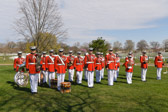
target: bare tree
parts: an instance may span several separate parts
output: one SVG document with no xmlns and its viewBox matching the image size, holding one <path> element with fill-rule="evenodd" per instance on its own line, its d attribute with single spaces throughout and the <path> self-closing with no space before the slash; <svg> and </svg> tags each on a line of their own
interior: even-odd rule
<svg viewBox="0 0 168 112">
<path fill-rule="evenodd" d="M 5 47 L 3 48 L 7 50 L 4 52 L 12 53 L 17 52 L 17 47 L 16 43 L 12 41 L 8 41 L 5 46 Z"/>
<path fill-rule="evenodd" d="M 22 41 L 20 41 L 16 43 L 17 47 L 19 51 L 23 51 L 24 52 L 26 48 L 26 42 Z"/>
<path fill-rule="evenodd" d="M 149 46 L 146 40 L 140 40 L 137 44 L 137 49 L 141 51 L 142 53 L 143 50 L 147 50 Z"/>
<path fill-rule="evenodd" d="M 5 44 L 4 43 L 0 43 L 0 53 L 3 53 L 5 49 L 3 48 L 5 48 Z"/>
<path fill-rule="evenodd" d="M 76 42 L 73 44 L 74 45 L 69 48 L 74 51 L 72 52 L 75 54 L 77 54 L 77 53 L 80 49 L 80 43 L 78 42 Z"/>
<path fill-rule="evenodd" d="M 20 9 L 19 11 L 22 15 L 22 17 L 15 22 L 15 29 L 20 35 L 24 36 L 26 40 L 31 40 L 37 48 L 38 51 L 39 46 L 41 46 L 42 45 L 41 43 L 45 43 L 49 38 L 44 39 L 41 40 L 41 33 L 48 33 L 56 36 L 57 40 L 64 39 L 65 39 L 66 34 L 66 30 L 64 30 L 63 25 L 60 14 L 58 11 L 58 7 L 55 1 L 56 0 L 21 0 L 19 1 Z M 42 42 L 41 42 L 42 40 L 44 41 Z M 48 41 L 46 42 L 51 42 L 49 41 Z M 40 45 L 38 44 L 40 43 Z"/>
<path fill-rule="evenodd" d="M 167 53 L 168 51 L 168 39 L 164 40 L 163 39 L 162 45 L 163 43 L 163 48 Z"/>
<path fill-rule="evenodd" d="M 155 52 L 157 52 L 158 51 L 160 47 L 160 43 L 156 41 L 151 41 L 153 42 L 150 42 L 151 49 Z"/>
<path fill-rule="evenodd" d="M 120 41 L 115 41 L 113 44 L 113 50 L 116 51 L 123 49 L 122 48 L 122 43 L 118 42 Z"/>
<path fill-rule="evenodd" d="M 80 50 L 84 53 L 86 53 L 89 48 L 89 43 L 85 43 L 87 42 L 83 43 L 80 47 Z"/>
<path fill-rule="evenodd" d="M 60 43 L 61 49 L 62 47 L 64 49 L 64 53 L 68 53 L 70 48 L 70 46 L 65 43 Z"/>
<path fill-rule="evenodd" d="M 134 50 L 135 44 L 132 40 L 126 40 L 126 42 L 124 44 L 124 48 L 126 51 L 130 51 Z"/>
</svg>

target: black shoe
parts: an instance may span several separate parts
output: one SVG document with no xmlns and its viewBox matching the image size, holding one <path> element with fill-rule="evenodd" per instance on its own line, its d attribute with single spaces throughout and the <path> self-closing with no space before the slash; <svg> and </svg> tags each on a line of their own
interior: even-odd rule
<svg viewBox="0 0 168 112">
<path fill-rule="evenodd" d="M 39 94 L 36 92 L 32 92 L 33 96 L 35 94 Z"/>
<path fill-rule="evenodd" d="M 93 87 L 88 87 L 91 88 L 95 88 Z"/>
</svg>

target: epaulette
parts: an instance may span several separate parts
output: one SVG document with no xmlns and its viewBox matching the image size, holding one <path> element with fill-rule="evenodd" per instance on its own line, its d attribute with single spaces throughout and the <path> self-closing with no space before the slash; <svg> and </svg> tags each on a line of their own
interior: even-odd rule
<svg viewBox="0 0 168 112">
<path fill-rule="evenodd" d="M 27 54 L 25 55 L 27 55 L 31 54 L 29 53 Z"/>
</svg>

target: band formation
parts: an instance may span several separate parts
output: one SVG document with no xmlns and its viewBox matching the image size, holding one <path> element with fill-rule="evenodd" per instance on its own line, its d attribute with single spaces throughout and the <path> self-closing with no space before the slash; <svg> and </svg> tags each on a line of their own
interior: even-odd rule
<svg viewBox="0 0 168 112">
<path fill-rule="evenodd" d="M 14 60 L 14 70 L 19 73 L 20 64 L 21 66 L 24 62 L 25 64 L 26 70 L 29 74 L 31 90 L 32 94 L 36 94 L 37 92 L 38 83 L 40 82 L 40 77 L 43 77 L 43 82 L 41 82 L 45 84 L 48 83 L 49 87 L 53 86 L 51 81 L 57 79 L 57 83 L 56 86 L 59 92 L 61 88 L 63 82 L 64 84 L 65 74 L 68 70 L 69 76 L 69 82 L 73 82 L 74 81 L 74 79 L 77 84 L 82 84 L 83 72 L 84 70 L 84 79 L 87 80 L 89 89 L 94 87 L 94 71 L 96 74 L 96 81 L 97 83 L 101 83 L 101 79 L 105 78 L 104 77 L 104 70 L 105 68 L 108 72 L 108 85 L 112 86 L 117 79 L 119 75 L 120 63 L 120 58 L 118 54 L 119 53 L 113 53 L 113 49 L 111 48 L 109 49 L 109 53 L 107 53 L 104 58 L 103 53 L 99 52 L 97 52 L 95 56 L 93 53 L 93 48 L 89 48 L 89 53 L 86 53 L 84 57 L 82 56 L 81 55 L 81 51 L 77 52 L 77 56 L 73 56 L 73 51 L 69 51 L 69 56 L 65 56 L 64 54 L 64 50 L 63 49 L 59 49 L 59 53 L 58 55 L 54 55 L 54 50 L 50 50 L 48 55 L 47 56 L 45 51 L 39 56 L 36 52 L 36 48 L 37 47 L 33 46 L 29 49 L 31 49 L 31 53 L 26 55 L 26 59 L 22 58 L 22 51 L 18 52 L 18 56 L 19 57 Z M 133 53 L 129 52 L 127 57 L 125 59 L 125 63 L 122 65 L 125 66 L 125 67 L 127 83 L 132 84 L 133 67 L 135 65 Z M 146 76 L 149 60 L 147 54 L 146 56 L 146 51 L 143 51 L 141 57 L 140 55 L 141 71 L 141 79 L 142 81 L 146 81 Z M 155 59 L 154 63 L 157 68 L 157 80 L 161 80 L 161 74 L 162 68 L 164 64 L 163 61 L 163 57 L 160 51 L 158 54 L 155 58 Z M 22 68 L 21 72 L 24 72 L 24 68 Z M 57 78 L 55 76 L 56 74 Z"/>
</svg>

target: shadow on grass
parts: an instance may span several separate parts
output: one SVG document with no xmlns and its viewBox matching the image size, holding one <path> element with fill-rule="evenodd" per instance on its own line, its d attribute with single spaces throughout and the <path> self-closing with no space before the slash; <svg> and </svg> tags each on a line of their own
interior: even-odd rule
<svg viewBox="0 0 168 112">
<path fill-rule="evenodd" d="M 84 112 L 86 108 L 90 111 L 95 111 L 96 108 L 92 106 L 96 101 L 95 97 L 92 97 L 91 94 L 92 94 L 90 90 L 86 90 L 85 92 L 78 93 L 60 94 L 62 93 L 58 94 L 55 98 L 55 95 L 48 96 L 48 98 L 46 98 L 46 95 L 42 95 L 44 93 L 41 93 L 41 95 L 37 95 L 28 97 L 26 95 L 25 98 L 22 94 L 21 96 L 24 100 L 22 102 L 18 102 L 17 105 L 14 106 L 6 110 L 10 111 L 14 110 L 23 104 L 27 106 L 21 106 L 23 107 L 19 109 L 22 111 L 26 111 L 27 109 L 30 110 L 26 107 L 30 107 L 31 109 L 31 104 L 29 103 L 28 102 L 31 97 L 31 99 L 33 104 L 35 108 L 32 108 L 36 111 L 51 111 L 55 112 L 64 111 L 72 112 L 75 111 L 79 111 Z M 30 89 L 23 87 L 22 88 L 17 86 L 15 83 L 16 82 L 8 81 L 6 83 L 13 87 L 15 89 L 21 91 L 30 92 Z M 15 97 L 12 96 L 12 97 L 2 103 L 1 106 L 3 106 L 7 104 L 13 100 L 15 100 Z M 47 104 L 53 104 L 57 106 L 55 107 L 54 105 L 52 108 L 48 108 L 49 105 Z M 72 103 L 70 102 L 74 102 L 70 99 L 73 98 L 74 98 L 75 101 L 76 99 L 76 103 Z M 36 103 L 36 101 L 44 102 L 42 104 L 46 104 L 42 106 L 41 104 L 42 103 Z M 88 86 L 82 85 L 78 85 L 81 86 L 87 87 Z M 70 97 L 72 98 L 68 98 Z"/>
<path fill-rule="evenodd" d="M 58 109 L 54 109 L 54 112 L 62 111 L 66 111 L 70 112 L 77 111 L 85 112 L 84 108 L 87 108 L 85 107 L 89 108 L 89 111 L 95 111 L 95 110 L 91 105 L 95 103 L 96 101 L 96 99 L 92 97 L 91 98 L 91 94 L 88 90 L 84 93 L 79 94 L 81 95 L 77 94 L 74 94 L 70 93 L 70 95 L 76 99 L 79 99 L 76 101 L 80 101 L 78 103 L 74 104 L 69 103 L 68 101 L 66 102 L 67 101 L 62 102 L 58 102 L 57 104 L 59 108 Z M 63 94 L 62 93 L 62 97 L 66 98 L 65 99 L 69 97 L 67 96 L 66 96 Z M 75 111 L 74 109 L 75 107 Z M 46 109 L 45 111 L 47 111 Z"/>
<path fill-rule="evenodd" d="M 7 84 L 9 84 L 15 89 L 20 91 L 24 91 L 30 93 L 31 90 L 29 88 L 25 87 L 20 87 L 17 85 L 16 84 L 16 83 L 11 81 L 7 81 Z"/>
<path fill-rule="evenodd" d="M 126 84 L 128 82 L 124 81 L 117 81 L 114 83 L 122 83 Z"/>
</svg>

